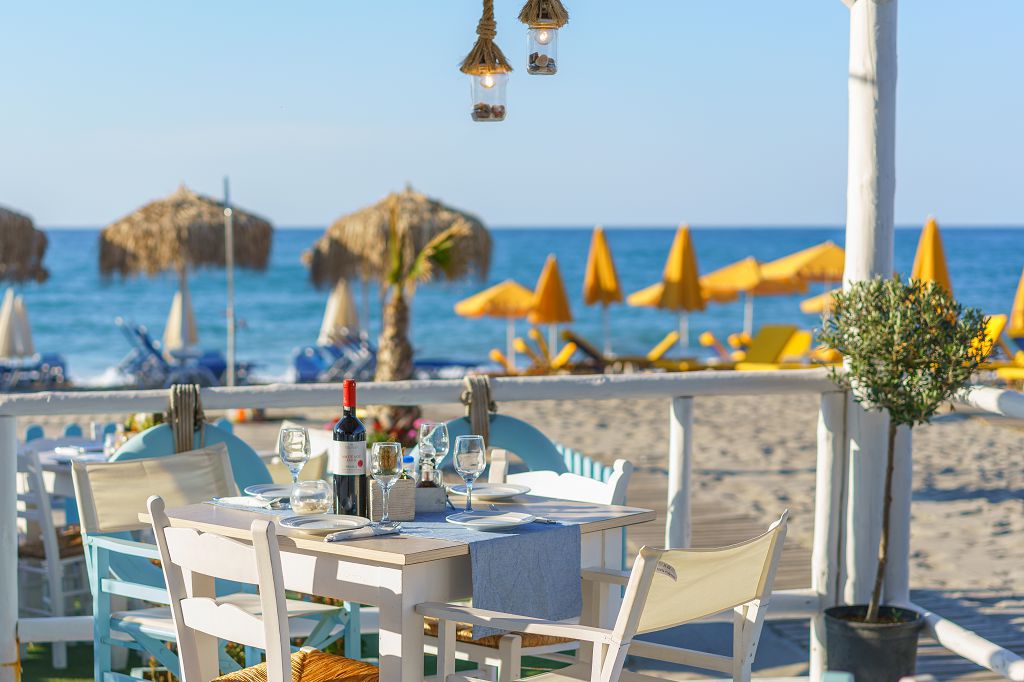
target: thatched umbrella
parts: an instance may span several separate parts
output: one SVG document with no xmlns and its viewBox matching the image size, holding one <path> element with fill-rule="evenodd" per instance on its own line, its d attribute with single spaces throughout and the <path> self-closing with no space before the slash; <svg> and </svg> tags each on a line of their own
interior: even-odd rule
<svg viewBox="0 0 1024 682">
<path fill-rule="evenodd" d="M 490 265 L 491 238 L 482 222 L 476 217 L 445 205 L 407 187 L 404 191 L 391 194 L 378 203 L 341 218 L 329 227 L 324 235 L 304 257 L 315 285 L 323 287 L 333 286 L 340 280 L 358 277 L 380 283 L 386 299 L 379 342 L 375 380 L 384 381 L 409 379 L 413 372 L 413 352 L 408 336 L 409 302 L 416 285 L 437 278 L 453 280 L 473 274 L 485 279 Z M 387 428 L 402 427 L 416 416 L 414 411 L 399 408 L 379 410 L 378 416 Z"/>
<path fill-rule="evenodd" d="M 169 270 L 177 271 L 181 280 L 179 291 L 187 291 L 186 279 L 188 270 L 206 266 L 222 267 L 226 264 L 225 205 L 218 200 L 200 195 L 182 185 L 168 197 L 151 202 L 105 228 L 100 237 L 100 271 L 105 276 L 115 275 L 130 276 L 139 274 L 154 275 Z M 269 222 L 258 216 L 232 207 L 234 237 L 233 244 L 234 263 L 241 267 L 265 271 L 268 263 L 272 239 L 272 228 Z"/>
<path fill-rule="evenodd" d="M 48 278 L 49 273 L 42 264 L 48 243 L 45 233 L 35 228 L 30 218 L 14 211 L 0 206 L 0 281 L 22 282 L 32 280 L 43 282 Z"/>
</svg>

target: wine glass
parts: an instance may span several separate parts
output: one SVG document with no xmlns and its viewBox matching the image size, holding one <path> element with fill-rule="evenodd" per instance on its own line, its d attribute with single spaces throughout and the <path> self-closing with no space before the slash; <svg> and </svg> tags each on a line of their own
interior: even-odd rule
<svg viewBox="0 0 1024 682">
<path fill-rule="evenodd" d="M 390 521 L 389 512 L 389 500 L 391 489 L 402 473 L 402 447 L 400 443 L 394 442 L 375 442 L 372 447 L 370 462 L 370 470 L 372 478 L 379 484 L 382 492 L 382 514 L 380 522 L 374 525 L 381 528 L 390 529 L 398 525 Z"/>
<path fill-rule="evenodd" d="M 435 468 L 439 468 L 442 461 L 447 455 L 449 447 L 449 438 L 446 423 L 422 422 L 419 428 L 419 448 L 421 461 L 429 461 Z"/>
<path fill-rule="evenodd" d="M 311 449 L 309 434 L 306 428 L 300 427 L 287 427 L 281 429 L 279 436 L 278 451 L 280 459 L 287 467 L 292 475 L 293 485 L 298 483 L 298 476 L 305 463 L 310 459 Z"/>
<path fill-rule="evenodd" d="M 472 511 L 472 495 L 473 483 L 486 467 L 486 450 L 482 436 L 476 435 L 465 435 L 456 437 L 454 449 L 454 466 L 465 482 L 467 487 L 466 512 Z"/>
</svg>

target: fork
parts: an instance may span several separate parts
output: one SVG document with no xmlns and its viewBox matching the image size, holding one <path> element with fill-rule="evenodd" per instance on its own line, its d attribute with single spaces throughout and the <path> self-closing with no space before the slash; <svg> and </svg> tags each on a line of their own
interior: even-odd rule
<svg viewBox="0 0 1024 682">
<path fill-rule="evenodd" d="M 561 523 L 556 520 L 544 517 L 534 517 L 534 521 L 538 523 L 545 524 L 557 524 Z M 489 506 L 491 510 L 497 512 L 502 511 L 494 504 L 492 502 Z"/>
</svg>

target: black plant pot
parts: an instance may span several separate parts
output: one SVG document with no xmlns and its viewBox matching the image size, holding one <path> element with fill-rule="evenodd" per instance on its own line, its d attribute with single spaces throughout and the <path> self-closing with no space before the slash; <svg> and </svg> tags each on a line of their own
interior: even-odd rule
<svg viewBox="0 0 1024 682">
<path fill-rule="evenodd" d="M 862 622 L 867 610 L 866 604 L 834 607 L 825 610 L 828 670 L 853 673 L 856 682 L 897 682 L 901 677 L 914 675 L 919 634 L 924 622 L 922 615 L 914 611 L 897 607 L 884 606 L 880 607 L 880 616 L 883 622 L 877 623 Z"/>
</svg>

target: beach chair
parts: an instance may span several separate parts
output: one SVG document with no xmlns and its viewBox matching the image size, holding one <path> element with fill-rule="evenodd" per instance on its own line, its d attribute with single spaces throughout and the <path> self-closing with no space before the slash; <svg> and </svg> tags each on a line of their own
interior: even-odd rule
<svg viewBox="0 0 1024 682">
<path fill-rule="evenodd" d="M 1003 336 L 1008 319 L 1007 315 L 1001 314 L 986 316 L 985 340 L 980 346 L 980 352 L 988 359 L 981 365 L 981 369 L 994 370 L 1009 368 L 1024 367 L 1024 351 L 1014 351 L 1006 341 Z"/>
<path fill-rule="evenodd" d="M 16 500 L 19 523 L 18 564 L 19 592 L 23 597 L 19 606 L 21 612 L 31 615 L 57 617 L 91 612 L 84 552 L 78 528 L 56 520 L 53 502 L 57 501 L 46 488 L 38 453 L 30 449 L 17 454 L 18 491 Z M 54 642 L 51 648 L 53 668 L 62 669 L 67 667 L 66 643 Z M 33 603 L 28 599 L 30 595 L 39 599 L 38 603 Z"/>
<path fill-rule="evenodd" d="M 280 554 L 274 524 L 267 520 L 254 520 L 251 525 L 251 544 L 185 528 L 172 528 L 165 512 L 166 501 L 156 496 L 149 498 L 148 508 L 166 582 L 178 647 L 182 682 L 252 682 L 257 679 L 272 682 L 334 681 L 377 682 L 379 668 L 357 660 L 322 653 L 311 646 L 294 652 L 289 640 L 300 635 L 295 631 L 295 620 L 288 617 L 295 604 L 285 598 L 286 590 L 301 590 L 305 585 L 289 585 L 288 557 Z M 266 663 L 222 675 L 202 655 L 214 639 L 230 639 L 252 649 L 263 649 L 266 653 Z M 218 578 L 231 580 L 258 589 L 258 594 L 247 594 L 244 602 L 203 592 L 201 586 Z M 316 605 L 298 602 L 308 607 Z"/>
<path fill-rule="evenodd" d="M 111 670 L 112 646 L 134 649 L 154 658 L 171 673 L 180 676 L 178 658 L 164 645 L 176 639 L 165 583 L 160 569 L 153 562 L 161 558 L 156 546 L 142 541 L 135 534 L 150 527 L 138 519 L 146 510 L 146 501 L 153 492 L 160 495 L 174 507 L 207 501 L 214 497 L 238 495 L 225 445 L 220 445 L 165 457 L 106 463 L 73 462 L 72 471 L 79 506 L 94 612 L 94 679 L 103 681 Z M 297 620 L 293 625 L 294 636 L 308 638 L 312 645 L 324 646 L 340 637 L 348 617 L 343 608 L 294 600 L 288 600 L 288 617 Z M 224 600 L 248 612 L 259 607 L 259 597 L 242 591 L 237 583 L 224 580 L 216 585 Z M 112 597 L 137 599 L 157 606 L 114 610 Z M 220 663 L 227 670 L 240 668 L 222 649 Z M 253 660 L 258 652 L 247 649 L 247 660 Z"/>
<path fill-rule="evenodd" d="M 43 427 L 38 424 L 31 424 L 26 427 L 24 438 L 26 442 L 39 439 L 44 438 L 45 434 Z"/>
<path fill-rule="evenodd" d="M 672 331 L 668 333 L 646 354 L 642 356 L 606 356 L 585 339 L 570 330 L 562 330 L 562 338 L 568 342 L 575 343 L 579 351 L 588 357 L 601 369 L 609 367 L 618 372 L 657 367 L 663 369 L 682 370 L 703 368 L 695 359 L 689 358 L 671 360 L 665 358 L 665 354 L 679 342 L 679 335 L 677 331 Z"/>
<path fill-rule="evenodd" d="M 711 365 L 713 369 L 760 370 L 802 367 L 806 365 L 798 363 L 782 363 L 782 355 L 797 330 L 795 325 L 764 325 L 752 339 L 746 351 L 735 352 L 733 356 L 741 359 L 731 362 L 722 362 Z"/>
<path fill-rule="evenodd" d="M 595 595 L 597 586 L 608 584 L 625 586 L 625 593 L 613 628 L 550 621 L 456 605 L 437 603 L 420 604 L 415 608 L 418 614 L 439 619 L 438 677 L 447 680 L 454 672 L 458 623 L 484 626 L 542 636 L 576 639 L 589 644 L 591 661 L 580 661 L 552 672 L 529 678 L 538 682 L 616 682 L 623 680 L 653 679 L 622 671 L 627 655 L 696 667 L 727 674 L 734 680 L 748 682 L 786 534 L 788 511 L 763 534 L 745 542 L 717 549 L 661 549 L 642 546 L 630 573 L 603 569 L 582 571 L 583 589 Z M 638 635 L 658 632 L 730 611 L 733 615 L 733 647 L 731 655 L 714 654 L 638 639 Z M 512 650 L 512 666 L 519 652 Z"/>
</svg>

